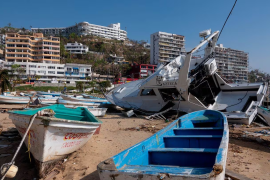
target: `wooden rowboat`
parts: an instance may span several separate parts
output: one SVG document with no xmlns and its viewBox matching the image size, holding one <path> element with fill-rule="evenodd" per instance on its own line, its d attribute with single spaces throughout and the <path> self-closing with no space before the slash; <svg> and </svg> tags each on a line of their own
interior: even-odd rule
<svg viewBox="0 0 270 180">
<path fill-rule="evenodd" d="M 99 175 L 101 180 L 109 179 L 120 180 L 129 179 L 127 180 L 140 179 L 144 180 L 149 179 L 168 179 L 177 180 L 200 179 L 223 180 L 225 176 L 226 159 L 227 157 L 229 134 L 226 116 L 221 112 L 210 110 L 204 110 L 191 113 L 181 117 L 170 124 L 165 128 L 143 141 L 102 162 L 98 166 Z"/>
<path fill-rule="evenodd" d="M 58 105 L 54 105 L 36 109 L 17 111 L 9 111 L 9 117 L 15 125 L 21 136 L 23 136 L 29 123 L 31 116 L 39 112 L 39 114 L 34 121 L 30 129 L 29 134 L 30 137 L 25 139 L 25 145 L 31 144 L 31 148 L 30 150 L 38 165 L 39 173 L 40 177 L 42 177 L 46 174 L 53 163 L 57 161 L 67 157 L 67 155 L 79 149 L 90 139 L 102 122 L 90 113 L 87 108 L 81 108 L 73 109 L 67 108 L 60 104 L 56 104 Z M 52 111 L 54 115 L 51 117 L 45 116 L 43 112 L 47 110 Z M 30 139 L 30 142 L 27 141 Z"/>
<path fill-rule="evenodd" d="M 108 108 L 99 108 L 92 106 L 79 106 L 69 105 L 65 105 L 65 107 L 69 108 L 73 108 L 84 107 L 88 109 L 94 116 L 99 117 L 105 116 L 107 109 Z"/>
<path fill-rule="evenodd" d="M 65 100 L 72 101 L 76 101 L 91 102 L 108 102 L 107 99 L 102 99 L 98 98 L 96 99 L 86 99 L 81 96 L 80 98 L 80 96 L 76 97 L 78 96 L 74 97 L 76 96 L 65 95 L 61 95 L 61 97 Z"/>
<path fill-rule="evenodd" d="M 3 104 L 27 104 L 29 102 L 30 98 L 29 96 L 8 96 L 0 95 L 0 103 Z M 52 97 L 38 97 L 41 103 L 42 104 L 52 104 L 56 103 L 57 99 L 58 98 Z M 37 98 L 37 97 L 33 97 L 33 101 Z"/>
</svg>

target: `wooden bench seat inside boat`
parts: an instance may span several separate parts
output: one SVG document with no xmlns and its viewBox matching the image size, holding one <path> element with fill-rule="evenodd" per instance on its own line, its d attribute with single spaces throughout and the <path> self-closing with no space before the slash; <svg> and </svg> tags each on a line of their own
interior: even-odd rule
<svg viewBox="0 0 270 180">
<path fill-rule="evenodd" d="M 158 173 L 156 174 L 163 173 L 181 174 L 186 175 L 200 175 L 208 173 L 212 170 L 212 167 L 204 168 L 206 167 L 201 168 L 187 167 L 167 166 L 151 165 L 146 166 L 136 165 L 127 165 L 120 169 L 119 172 L 123 171 L 128 172 L 132 172 L 136 171 L 142 173 Z"/>
<path fill-rule="evenodd" d="M 174 136 L 165 136 L 164 138 L 164 142 L 165 148 L 218 148 L 220 144 L 221 138 L 222 140 L 222 135 L 178 135 Z"/>
<path fill-rule="evenodd" d="M 152 165 L 168 165 L 172 166 L 189 167 L 212 167 L 215 162 L 215 160 L 218 149 L 206 148 L 158 148 L 154 149 L 151 149 L 147 152 L 149 152 L 149 164 Z"/>
</svg>

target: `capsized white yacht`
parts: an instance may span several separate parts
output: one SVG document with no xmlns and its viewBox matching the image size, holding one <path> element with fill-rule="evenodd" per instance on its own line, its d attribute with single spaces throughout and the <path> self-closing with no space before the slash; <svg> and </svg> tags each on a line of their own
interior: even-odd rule
<svg viewBox="0 0 270 180">
<path fill-rule="evenodd" d="M 210 30 L 200 32 L 200 36 L 204 38 L 201 43 L 185 55 L 181 55 L 172 61 L 167 63 L 166 65 L 160 64 L 156 72 L 151 75 L 147 78 L 121 85 L 109 92 L 106 96 L 107 100 L 114 104 L 123 108 L 131 109 L 153 113 L 162 111 L 168 108 L 189 113 L 193 111 L 208 109 L 222 111 L 231 123 L 239 123 L 250 124 L 254 119 L 257 113 L 257 109 L 256 107 L 261 105 L 268 90 L 268 85 L 264 83 L 228 84 L 221 76 L 217 74 L 217 67 L 215 59 L 215 48 L 219 33 L 219 30 L 211 34 Z M 204 45 L 204 57 L 199 59 L 192 59 L 192 55 Z"/>
</svg>

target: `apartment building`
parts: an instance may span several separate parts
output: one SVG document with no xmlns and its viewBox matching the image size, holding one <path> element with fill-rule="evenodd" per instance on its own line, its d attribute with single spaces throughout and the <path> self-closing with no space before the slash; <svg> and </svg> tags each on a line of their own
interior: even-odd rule
<svg viewBox="0 0 270 180">
<path fill-rule="evenodd" d="M 31 28 L 32 32 L 37 33 L 37 32 L 41 32 L 45 35 L 60 36 L 60 35 L 68 37 L 71 33 L 75 33 L 80 36 L 91 35 L 97 36 L 109 39 L 123 40 L 127 39 L 127 32 L 123 30 L 120 29 L 120 23 L 112 24 L 106 27 L 107 26 L 103 26 L 87 23 L 89 22 L 82 22 L 75 25 L 67 27 L 61 28 Z"/>
<path fill-rule="evenodd" d="M 156 65 L 160 63 L 164 63 L 169 62 L 178 57 L 181 53 L 185 52 L 185 37 L 181 35 L 174 34 L 163 32 L 156 32 L 156 33 L 150 35 L 150 63 Z"/>
<path fill-rule="evenodd" d="M 223 47 L 223 44 L 218 44 L 215 48 L 216 56 L 215 58 L 217 63 L 218 69 L 218 73 L 228 80 L 232 82 L 247 82 L 248 80 L 248 61 L 249 57 L 247 52 L 242 51 L 229 48 Z"/>
<path fill-rule="evenodd" d="M 60 63 L 60 38 L 58 37 L 44 37 L 42 33 L 35 33 L 32 35 L 21 35 L 17 33 L 6 33 L 5 58 L 6 62 L 30 62 L 49 63 L 53 63 L 57 64 Z"/>
<path fill-rule="evenodd" d="M 66 51 L 71 53 L 72 54 L 86 54 L 89 50 L 88 46 L 81 44 L 83 43 L 78 43 L 77 42 L 73 43 L 67 43 L 67 45 L 65 45 L 65 49 Z"/>
<path fill-rule="evenodd" d="M 11 69 L 12 64 L 16 64 L 20 65 L 20 67 L 25 69 L 25 72 L 21 74 L 20 75 L 22 79 L 25 79 L 29 77 L 33 79 L 34 81 L 36 76 L 40 76 L 40 80 L 39 78 L 38 81 L 47 82 L 47 83 L 60 81 L 70 83 L 74 83 L 77 81 L 87 81 L 92 76 L 91 65 L 83 64 L 75 64 L 71 63 L 61 64 L 36 63 L 30 62 L 4 62 L 3 67 L 7 69 Z"/>
</svg>

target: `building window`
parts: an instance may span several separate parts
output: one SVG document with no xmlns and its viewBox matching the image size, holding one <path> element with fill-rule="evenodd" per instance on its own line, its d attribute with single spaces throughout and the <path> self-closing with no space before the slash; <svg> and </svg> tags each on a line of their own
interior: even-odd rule
<svg viewBox="0 0 270 180">
<path fill-rule="evenodd" d="M 48 74 L 55 74 L 55 71 L 48 71 Z"/>
<path fill-rule="evenodd" d="M 57 69 L 64 69 L 64 67 L 57 67 Z"/>
<path fill-rule="evenodd" d="M 55 66 L 48 66 L 48 69 L 55 69 Z"/>
<path fill-rule="evenodd" d="M 64 72 L 57 72 L 57 74 L 64 74 Z"/>
<path fill-rule="evenodd" d="M 141 92 L 141 96 L 156 96 L 156 95 L 153 89 L 143 89 Z"/>
<path fill-rule="evenodd" d="M 36 68 L 36 65 L 29 65 L 30 68 Z"/>
</svg>

